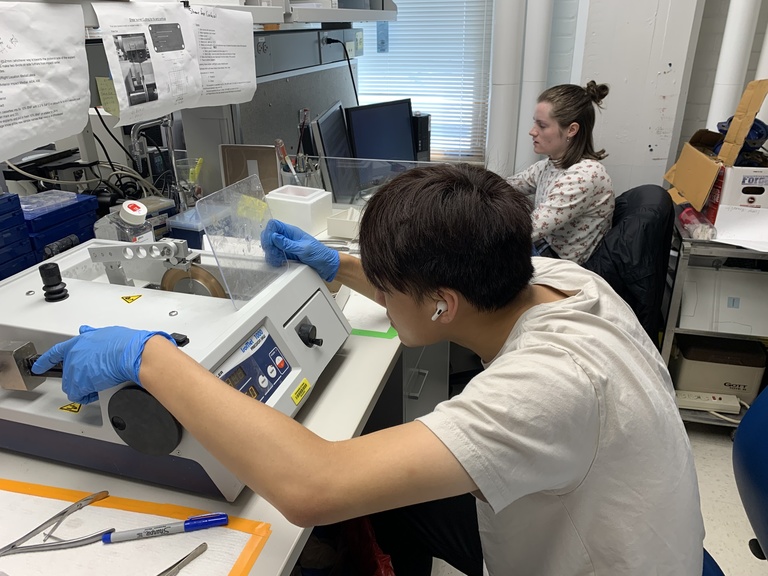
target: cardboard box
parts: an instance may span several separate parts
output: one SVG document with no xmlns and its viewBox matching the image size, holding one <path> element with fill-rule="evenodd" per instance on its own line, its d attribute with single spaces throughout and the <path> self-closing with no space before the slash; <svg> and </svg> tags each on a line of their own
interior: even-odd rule
<svg viewBox="0 0 768 576">
<path fill-rule="evenodd" d="M 768 336 L 768 301 L 765 297 L 768 292 L 768 273 L 757 271 L 722 267 L 718 269 L 714 268 L 690 266 L 686 274 L 681 305 L 679 327 L 687 329 L 759 336 Z"/>
<path fill-rule="evenodd" d="M 715 145 L 723 139 L 721 134 L 704 130 L 698 130 L 684 146 L 677 161 L 664 176 L 673 187 L 668 191 L 677 204 L 688 202 L 697 210 L 704 213 L 716 227 L 718 240 L 732 240 L 738 244 L 744 242 L 768 242 L 768 168 L 734 167 L 735 163 L 756 116 L 768 92 L 768 79 L 749 82 L 735 112 L 719 154 L 715 155 L 712 151 Z"/>
<path fill-rule="evenodd" d="M 756 341 L 724 339 L 686 335 L 677 335 L 677 348 L 670 360 L 670 374 L 676 389 L 681 390 L 719 394 L 731 394 L 750 404 L 755 399 L 759 391 L 765 367 L 766 357 L 762 344 Z"/>
</svg>

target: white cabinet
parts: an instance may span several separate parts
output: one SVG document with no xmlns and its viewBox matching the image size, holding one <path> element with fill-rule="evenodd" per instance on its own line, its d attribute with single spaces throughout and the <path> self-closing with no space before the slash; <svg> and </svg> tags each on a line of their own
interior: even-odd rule
<svg viewBox="0 0 768 576">
<path fill-rule="evenodd" d="M 402 380 L 403 384 L 403 422 L 409 422 L 420 416 L 430 413 L 438 403 L 448 399 L 449 387 L 449 342 L 443 342 L 424 347 L 416 348 L 403 348 L 402 354 L 403 362 Z"/>
</svg>

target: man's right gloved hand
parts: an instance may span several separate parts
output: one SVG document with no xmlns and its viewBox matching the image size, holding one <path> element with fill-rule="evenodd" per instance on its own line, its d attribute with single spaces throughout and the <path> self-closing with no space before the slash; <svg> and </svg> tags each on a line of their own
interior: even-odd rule
<svg viewBox="0 0 768 576">
<path fill-rule="evenodd" d="M 275 266 L 280 266 L 284 263 L 286 258 L 306 264 L 315 270 L 325 281 L 329 282 L 333 280 L 338 272 L 339 266 L 339 256 L 338 252 L 324 245 L 312 236 L 297 227 L 273 219 L 268 221 L 267 225 L 261 235 L 261 241 L 268 264 Z"/>
</svg>

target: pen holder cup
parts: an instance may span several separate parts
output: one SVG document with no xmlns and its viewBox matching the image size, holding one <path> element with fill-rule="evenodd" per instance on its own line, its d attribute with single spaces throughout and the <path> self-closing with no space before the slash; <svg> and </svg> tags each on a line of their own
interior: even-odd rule
<svg viewBox="0 0 768 576">
<path fill-rule="evenodd" d="M 291 173 L 288 167 L 284 166 L 279 170 L 278 175 L 280 186 L 288 185 L 309 187 L 314 188 L 322 188 L 322 178 L 320 172 L 317 170 L 303 172 L 297 171 L 295 175 Z"/>
</svg>

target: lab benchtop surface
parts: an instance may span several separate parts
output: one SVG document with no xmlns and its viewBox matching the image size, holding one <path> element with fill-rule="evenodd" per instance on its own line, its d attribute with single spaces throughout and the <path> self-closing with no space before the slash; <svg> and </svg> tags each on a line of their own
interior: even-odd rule
<svg viewBox="0 0 768 576">
<path fill-rule="evenodd" d="M 289 575 L 312 529 L 294 526 L 265 500 L 247 488 L 232 503 L 133 480 L 56 463 L 6 451 L 0 451 L 0 477 L 12 480 L 48 485 L 87 492 L 109 491 L 110 495 L 158 503 L 167 503 L 205 510 L 226 512 L 231 516 L 270 523 L 272 532 L 250 573 L 268 576 Z M 320 377 L 312 394 L 294 419 L 328 441 L 348 439 L 360 434 L 396 362 L 400 348 L 399 338 L 378 338 L 352 333 Z M 369 314 L 384 314 L 384 310 L 375 303 L 353 292 L 349 301 L 355 303 L 354 310 L 365 310 Z M 355 328 L 355 317 L 349 317 L 350 322 Z"/>
</svg>

